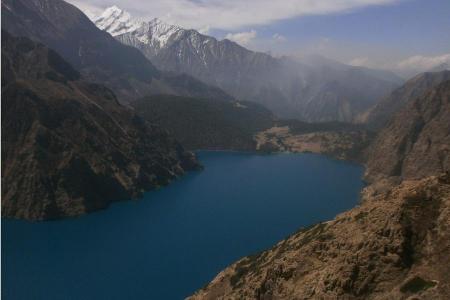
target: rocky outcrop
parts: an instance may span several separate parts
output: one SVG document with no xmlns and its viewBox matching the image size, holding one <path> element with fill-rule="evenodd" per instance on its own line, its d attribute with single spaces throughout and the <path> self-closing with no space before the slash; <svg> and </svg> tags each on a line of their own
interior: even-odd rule
<svg viewBox="0 0 450 300">
<path fill-rule="evenodd" d="M 376 130 L 382 129 L 395 114 L 409 103 L 422 95 L 428 90 L 440 84 L 445 81 L 450 80 L 450 71 L 443 71 L 437 72 L 422 73 L 407 81 L 404 85 L 397 89 L 387 96 L 383 98 L 371 109 L 367 112 L 359 116 L 357 122 L 366 124 L 370 128 Z"/>
<path fill-rule="evenodd" d="M 15 38 L 2 31 L 2 216 L 34 220 L 50 219 L 78 215 L 105 207 L 113 201 L 123 200 L 138 196 L 144 191 L 163 185 L 197 165 L 195 157 L 184 150 L 175 140 L 159 127 L 149 125 L 130 110 L 119 104 L 114 94 L 103 86 L 84 81 L 80 74 L 55 52 L 26 38 Z"/>
<path fill-rule="evenodd" d="M 370 182 L 381 178 L 394 176 L 403 179 L 415 179 L 450 170 L 450 81 L 446 81 L 417 98 L 411 101 L 395 115 L 385 128 L 378 134 L 369 151 L 369 158 L 367 164 L 366 177 Z"/>
<path fill-rule="evenodd" d="M 100 30 L 76 7 L 62 0 L 2 0 L 2 28 L 15 36 L 23 36 L 42 43 L 57 52 L 87 79 L 93 82 L 102 84 L 113 90 L 122 103 L 129 103 L 138 98 L 151 94 L 169 94 L 232 100 L 230 96 L 218 88 L 209 86 L 190 76 L 173 74 L 160 71 L 137 49 L 123 45 L 107 33 Z"/>
<path fill-rule="evenodd" d="M 416 181 L 406 181 L 400 185 L 378 194 L 370 194 L 368 190 L 360 206 L 337 216 L 334 220 L 303 229 L 280 242 L 271 249 L 242 259 L 218 274 L 212 282 L 189 299 L 353 299 L 447 299 L 450 294 L 450 276 L 448 272 L 450 261 L 450 178 L 448 174 Z"/>
</svg>

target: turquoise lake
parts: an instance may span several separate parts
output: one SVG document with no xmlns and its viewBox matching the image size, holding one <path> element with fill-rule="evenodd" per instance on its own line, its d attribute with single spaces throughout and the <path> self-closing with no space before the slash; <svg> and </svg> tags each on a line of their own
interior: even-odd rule
<svg viewBox="0 0 450 300">
<path fill-rule="evenodd" d="M 2 300 L 39 299 L 51 300 L 56 299 L 183 299 L 206 284 L 222 269 L 239 258 L 268 248 L 285 237 L 304 226 L 331 219 L 337 214 L 357 205 L 363 184 L 361 177 L 364 169 L 358 165 L 334 160 L 314 154 L 286 154 L 264 155 L 228 152 L 199 152 L 198 156 L 205 167 L 203 171 L 191 172 L 164 188 L 146 193 L 142 199 L 117 203 L 104 210 L 77 218 L 37 223 L 2 219 Z"/>
</svg>

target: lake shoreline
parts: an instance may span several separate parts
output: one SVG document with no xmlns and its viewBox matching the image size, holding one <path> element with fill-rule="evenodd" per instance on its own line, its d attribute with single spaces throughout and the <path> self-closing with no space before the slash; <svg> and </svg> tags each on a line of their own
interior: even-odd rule
<svg viewBox="0 0 450 300">
<path fill-rule="evenodd" d="M 302 227 L 328 219 L 357 205 L 360 191 L 363 187 L 361 180 L 362 167 L 318 155 L 257 155 L 250 153 L 203 151 L 197 153 L 206 168 L 202 171 L 187 173 L 167 187 L 144 193 L 142 200 L 116 202 L 107 209 L 79 217 L 50 222 L 31 222 L 2 219 L 2 229 L 6 239 L 2 242 L 5 266 L 4 272 L 9 272 L 3 286 L 18 295 L 18 300 L 30 298 L 18 286 L 26 286 L 37 295 L 50 293 L 66 293 L 83 298 L 86 291 L 102 299 L 101 292 L 107 290 L 112 299 L 123 297 L 132 289 L 134 298 L 140 298 L 150 292 L 146 286 L 151 282 L 153 298 L 178 299 L 188 296 L 215 276 L 217 272 L 243 256 L 266 249 Z M 70 282 L 76 278 L 82 288 L 75 290 L 64 282 Z M 178 282 L 176 288 L 165 286 L 164 282 Z M 63 272 L 62 283 L 55 275 Z M 41 263 L 49 266 L 46 270 L 40 267 Z M 87 275 L 84 270 L 91 270 L 92 275 Z M 112 283 L 108 280 L 117 280 L 120 284 Z M 101 287 L 106 283 L 110 289 Z M 85 278 L 79 279 L 81 273 Z"/>
</svg>

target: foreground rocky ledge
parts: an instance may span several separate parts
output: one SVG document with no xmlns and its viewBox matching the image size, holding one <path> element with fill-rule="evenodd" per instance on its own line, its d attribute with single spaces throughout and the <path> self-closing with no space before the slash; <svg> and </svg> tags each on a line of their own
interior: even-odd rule
<svg viewBox="0 0 450 300">
<path fill-rule="evenodd" d="M 391 188 L 386 180 L 370 186 L 364 190 L 361 205 L 349 211 L 339 215 L 334 220 L 299 231 L 270 249 L 256 255 L 245 257 L 218 274 L 210 284 L 195 294 L 190 299 L 368 299 L 445 299 L 450 293 L 450 275 L 448 267 L 450 262 L 450 174 L 425 178 L 419 181 L 405 181 L 399 185 Z"/>
</svg>

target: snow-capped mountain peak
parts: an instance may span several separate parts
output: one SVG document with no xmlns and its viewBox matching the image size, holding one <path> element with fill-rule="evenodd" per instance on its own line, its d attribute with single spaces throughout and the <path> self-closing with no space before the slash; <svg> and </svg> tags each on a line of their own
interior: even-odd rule
<svg viewBox="0 0 450 300">
<path fill-rule="evenodd" d="M 133 17 L 127 12 L 114 5 L 108 8 L 101 14 L 92 18 L 97 27 L 108 32 L 112 35 L 115 36 L 129 32 L 133 32 L 142 26 L 144 22 L 143 21 Z"/>
<path fill-rule="evenodd" d="M 171 37 L 175 36 L 179 32 L 185 30 L 178 26 L 168 24 L 157 18 L 155 18 L 147 22 L 145 22 L 140 29 L 136 31 L 136 36 L 142 43 L 147 44 L 152 44 L 158 48 L 162 48 L 166 46 Z"/>
<path fill-rule="evenodd" d="M 116 6 L 113 6 L 108 8 L 99 15 L 92 18 L 97 27 L 108 32 L 113 36 L 117 37 L 127 33 L 132 33 L 139 42 L 144 44 L 151 45 L 157 50 L 165 47 L 171 38 L 180 32 L 184 31 L 184 29 L 178 26 L 166 23 L 160 19 L 156 18 L 149 21 L 143 21 L 130 15 L 127 11 L 123 10 Z"/>
</svg>

